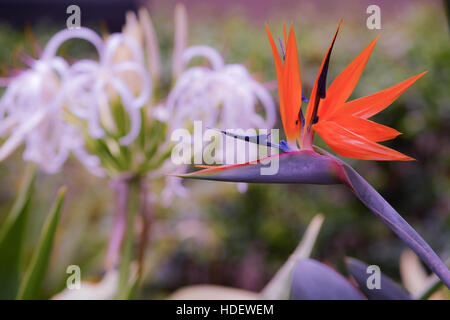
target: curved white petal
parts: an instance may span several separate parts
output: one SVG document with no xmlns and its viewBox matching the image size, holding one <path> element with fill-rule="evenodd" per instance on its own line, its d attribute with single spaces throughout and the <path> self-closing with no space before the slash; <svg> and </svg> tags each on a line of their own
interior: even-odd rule
<svg viewBox="0 0 450 320">
<path fill-rule="evenodd" d="M 199 45 L 200 46 L 193 46 L 189 47 L 183 52 L 182 59 L 184 64 L 187 65 L 191 59 L 195 57 L 200 56 L 207 58 L 210 62 L 213 69 L 217 70 L 221 69 L 224 65 L 224 61 L 219 52 L 211 47 L 207 46 L 203 46 Z"/>
<path fill-rule="evenodd" d="M 77 38 L 86 40 L 93 44 L 98 52 L 101 52 L 104 44 L 103 41 L 99 35 L 93 31 L 87 28 L 82 27 L 78 29 L 65 29 L 55 34 L 50 40 L 47 44 L 42 54 L 41 59 L 45 61 L 50 60 L 56 56 L 57 51 L 61 44 L 68 40 Z"/>
<path fill-rule="evenodd" d="M 132 103 L 133 107 L 138 109 L 142 107 L 149 101 L 152 91 L 151 87 L 152 85 L 151 80 L 147 72 L 142 64 L 139 64 L 132 61 L 124 61 L 126 62 L 121 62 L 117 64 L 112 67 L 113 72 L 120 72 L 131 71 L 137 74 L 141 81 L 141 89 L 137 97 L 133 98 L 133 102 Z"/>
</svg>

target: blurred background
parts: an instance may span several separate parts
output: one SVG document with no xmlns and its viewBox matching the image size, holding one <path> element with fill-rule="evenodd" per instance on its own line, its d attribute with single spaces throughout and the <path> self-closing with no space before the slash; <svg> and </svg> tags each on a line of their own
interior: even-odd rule
<svg viewBox="0 0 450 320">
<path fill-rule="evenodd" d="M 450 46 L 447 16 L 448 6 L 442 1 L 297 1 L 280 0 L 220 1 L 193 0 L 185 2 L 189 18 L 188 45 L 204 44 L 217 48 L 227 63 L 244 63 L 260 82 L 272 82 L 275 78 L 274 65 L 264 26 L 266 21 L 274 34 L 282 35 L 282 22 L 293 23 L 297 38 L 304 93 L 308 96 L 323 56 L 340 19 L 345 18 L 334 48 L 329 75 L 329 82 L 378 34 L 383 33 L 352 97 L 357 98 L 383 89 L 423 71 L 429 71 L 392 105 L 375 117 L 376 121 L 395 128 L 404 133 L 387 145 L 415 158 L 414 162 L 379 162 L 347 159 L 425 239 L 444 260 L 450 256 Z M 399 281 L 398 263 L 400 255 L 405 246 L 390 230 L 343 187 L 294 185 L 250 185 L 246 193 L 240 193 L 234 184 L 188 181 L 189 198 L 175 198 L 170 206 L 165 208 L 155 203 L 155 219 L 148 248 L 146 279 L 140 298 L 164 298 L 179 287 L 201 283 L 218 284 L 258 291 L 265 285 L 297 245 L 308 223 L 315 214 L 323 213 L 326 219 L 312 257 L 342 269 L 344 256 L 352 256 L 371 264 L 379 265 L 384 273 Z M 51 176 L 40 172 L 37 182 L 38 187 L 32 201 L 33 215 L 29 228 L 28 247 L 31 251 L 51 202 L 59 186 L 67 185 L 68 195 L 51 260 L 51 271 L 45 281 L 45 299 L 64 289 L 67 265 L 74 264 L 81 266 L 83 281 L 100 279 L 114 207 L 107 181 L 93 177 L 76 161 L 68 161 L 62 173 Z M 148 7 L 158 35 L 167 89 L 170 85 L 169 78 L 173 44 L 173 8 L 178 1 L 113 1 L 1 0 L 0 5 L 0 77 L 6 77 L 12 69 L 25 68 L 18 53 L 23 52 L 34 57 L 56 31 L 65 28 L 67 5 L 78 4 L 81 9 L 81 23 L 104 34 L 120 30 L 125 20 L 125 12 L 144 6 Z M 0 164 L 0 224 L 10 208 L 19 188 L 25 165 L 20 150 Z M 381 7 L 381 30 L 369 30 L 366 26 L 367 8 L 371 3 Z M 92 48 L 78 44 L 65 46 L 73 57 Z M 316 135 L 316 144 L 329 149 Z M 276 88 L 272 93 L 277 100 Z"/>
</svg>

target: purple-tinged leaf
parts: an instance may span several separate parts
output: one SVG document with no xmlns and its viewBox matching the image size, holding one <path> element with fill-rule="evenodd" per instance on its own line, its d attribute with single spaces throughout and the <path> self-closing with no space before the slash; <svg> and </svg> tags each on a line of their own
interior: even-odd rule
<svg viewBox="0 0 450 320">
<path fill-rule="evenodd" d="M 448 268 L 442 261 L 428 244 L 399 214 L 378 192 L 351 167 L 343 161 L 340 161 L 345 172 L 346 176 L 344 181 L 359 199 L 395 233 L 409 246 L 446 285 L 450 289 L 450 272 Z"/>
<path fill-rule="evenodd" d="M 295 265 L 292 279 L 291 298 L 295 300 L 362 300 L 366 298 L 348 281 L 348 280 L 331 268 L 313 259 L 301 259 Z"/>
<path fill-rule="evenodd" d="M 368 208 L 386 224 L 404 243 L 408 245 L 410 249 L 414 251 L 422 260 L 444 283 L 450 289 L 450 272 L 448 268 L 444 263 L 428 244 L 377 191 L 349 165 L 343 161 L 323 150 L 317 147 L 314 148 L 322 154 L 338 161 L 343 171 L 341 175 L 342 182 L 347 185 L 360 200 Z"/>
<path fill-rule="evenodd" d="M 223 166 L 209 168 L 190 173 L 176 176 L 184 178 L 206 180 L 237 182 L 268 183 L 296 183 L 319 184 L 336 184 L 341 183 L 337 174 L 341 165 L 335 160 L 311 151 L 293 151 L 267 157 L 260 160 L 248 163 Z M 264 174 L 264 170 L 268 170 L 269 166 L 275 168 L 278 164 L 278 171 L 274 174 Z"/>
<path fill-rule="evenodd" d="M 408 292 L 395 282 L 387 276 L 380 272 L 380 288 L 375 288 L 369 289 L 367 282 L 372 273 L 367 273 L 369 265 L 363 262 L 353 258 L 347 258 L 346 261 L 347 269 L 350 274 L 355 280 L 358 284 L 361 291 L 367 296 L 369 300 L 410 300 L 411 298 Z"/>
<path fill-rule="evenodd" d="M 377 191 L 352 168 L 348 164 L 319 148 L 314 149 L 320 153 L 309 151 L 295 151 L 272 156 L 249 163 L 210 168 L 179 176 L 185 178 L 233 182 L 276 183 L 343 184 L 347 185 L 360 200 L 410 247 L 444 283 L 450 289 L 450 272 L 448 268 L 431 248 L 423 239 Z M 278 171 L 272 175 L 262 175 L 262 169 L 268 166 L 264 163 L 269 160 L 278 162 Z"/>
</svg>

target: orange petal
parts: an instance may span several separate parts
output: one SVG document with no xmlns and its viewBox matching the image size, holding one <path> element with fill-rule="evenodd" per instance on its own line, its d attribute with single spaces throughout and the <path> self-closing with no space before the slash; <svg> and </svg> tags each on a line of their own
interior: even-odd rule
<svg viewBox="0 0 450 320">
<path fill-rule="evenodd" d="M 281 118 L 284 119 L 286 117 L 285 114 L 285 105 L 283 95 L 284 97 L 283 81 L 284 77 L 283 74 L 284 68 L 282 63 L 276 46 L 267 24 L 265 24 L 268 37 L 271 47 L 273 55 L 276 72 L 277 76 L 278 90 L 280 106 L 280 110 Z M 284 120 L 283 120 L 283 124 L 284 124 Z"/>
<path fill-rule="evenodd" d="M 311 93 L 306 113 L 305 120 L 306 126 L 310 125 L 312 122 L 313 113 L 314 111 L 318 106 L 316 106 L 316 97 L 318 89 L 318 85 L 321 74 L 325 65 L 328 60 L 338 32 L 342 22 L 342 18 L 333 37 L 333 38 L 331 43 L 323 60 L 320 68 L 314 85 Z"/>
<path fill-rule="evenodd" d="M 371 95 L 345 103 L 343 107 L 336 110 L 330 115 L 330 118 L 339 116 L 338 114 L 354 115 L 363 118 L 368 118 L 378 113 L 387 107 L 394 101 L 410 86 L 418 79 L 423 76 L 426 72 L 423 72 L 408 79 L 400 83 Z"/>
<path fill-rule="evenodd" d="M 275 43 L 268 27 L 266 23 L 266 29 L 268 37 L 271 47 L 274 59 L 274 60 L 278 83 L 282 82 L 283 76 L 283 65 L 282 63 Z M 280 90 L 280 85 L 279 88 L 279 93 L 281 93 Z"/>
<path fill-rule="evenodd" d="M 317 132 L 333 150 L 342 156 L 347 157 L 368 160 L 388 160 L 409 161 L 414 159 L 394 150 L 369 140 L 360 135 L 354 133 L 334 122 L 330 121 L 321 121 L 314 127 Z"/>
<path fill-rule="evenodd" d="M 371 141 L 379 142 L 393 139 L 402 133 L 394 129 L 372 121 L 352 116 L 344 116 L 333 121 L 339 124 L 339 125 L 356 134 L 362 136 Z"/>
<path fill-rule="evenodd" d="M 282 120 L 286 136 L 289 141 L 295 140 L 299 132 L 300 126 L 298 119 L 298 116 L 301 105 L 301 101 L 302 94 L 298 55 L 296 40 L 294 31 L 291 25 L 287 44 L 283 77 L 283 84 L 285 111 L 285 116 Z"/>
<path fill-rule="evenodd" d="M 326 97 L 323 101 L 318 111 L 319 118 L 326 119 L 327 113 L 332 112 L 333 109 L 342 107 L 342 106 L 350 96 L 354 89 L 364 69 L 376 43 L 379 37 L 379 35 L 338 75 L 327 90 Z"/>
</svg>

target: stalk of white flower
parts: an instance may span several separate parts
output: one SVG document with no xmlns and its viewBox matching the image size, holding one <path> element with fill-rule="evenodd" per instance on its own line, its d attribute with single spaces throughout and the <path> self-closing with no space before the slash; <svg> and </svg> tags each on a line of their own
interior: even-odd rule
<svg viewBox="0 0 450 320">
<path fill-rule="evenodd" d="M 154 82 L 158 81 L 160 77 L 161 62 L 160 61 L 158 39 L 153 25 L 148 11 L 146 8 L 140 8 L 138 14 L 140 23 L 143 35 L 145 47 L 146 47 L 148 69 L 152 77 Z"/>
<path fill-rule="evenodd" d="M 142 47 L 143 44 L 142 31 L 136 15 L 133 11 L 129 11 L 127 12 L 126 13 L 126 20 L 125 24 L 122 28 L 122 33 L 131 38 L 140 46 Z"/>
<path fill-rule="evenodd" d="M 180 3 L 175 6 L 175 26 L 174 43 L 174 47 L 172 65 L 172 75 L 173 79 L 177 79 L 183 70 L 183 60 L 182 56 L 184 51 L 186 47 L 187 41 L 188 25 L 186 9 L 183 4 Z"/>
</svg>

